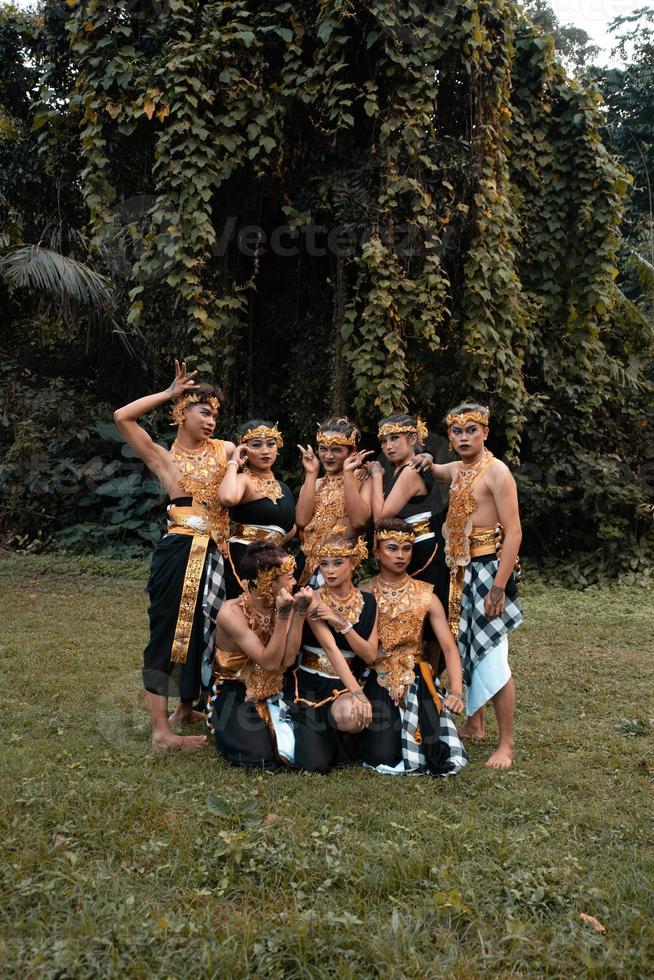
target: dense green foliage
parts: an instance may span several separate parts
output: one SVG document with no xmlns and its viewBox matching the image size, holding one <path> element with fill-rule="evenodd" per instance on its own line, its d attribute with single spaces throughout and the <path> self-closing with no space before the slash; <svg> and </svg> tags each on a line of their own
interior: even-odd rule
<svg viewBox="0 0 654 980">
<path fill-rule="evenodd" d="M 183 352 L 205 376 L 220 377 L 232 404 L 224 428 L 253 412 L 279 419 L 291 445 L 310 436 L 316 419 L 331 409 L 354 412 L 370 438 L 380 413 L 406 408 L 421 411 L 437 433 L 446 408 L 466 395 L 490 402 L 493 414 L 492 448 L 517 466 L 525 519 L 527 552 L 563 556 L 597 549 L 595 570 L 631 562 L 652 522 L 645 507 L 653 473 L 642 436 L 651 424 L 652 322 L 616 284 L 621 216 L 628 199 L 629 176 L 602 143 L 600 99 L 557 64 L 552 41 L 525 17 L 515 0 L 460 0 L 438 5 L 324 0 L 319 3 L 174 0 L 153 4 L 150 0 L 45 2 L 40 20 L 9 12 L 1 15 L 0 44 L 18 56 L 19 71 L 0 81 L 5 116 L 0 151 L 9 164 L 0 192 L 11 214 L 7 243 L 35 243 L 47 227 L 57 227 L 63 253 L 86 260 L 113 282 L 113 308 L 64 330 L 49 306 L 38 313 L 15 288 L 3 301 L 16 324 L 10 343 L 18 362 L 46 363 L 62 380 L 87 429 L 110 404 L 168 383 L 172 356 Z M 88 547 L 99 548 L 102 527 L 118 527 L 106 545 L 152 531 L 149 483 L 135 477 L 121 498 L 73 504 L 91 507 L 95 528 Z M 34 512 L 19 488 L 2 526 L 35 535 Z M 92 377 L 95 412 L 77 393 L 78 373 Z M 293 483 L 299 478 L 291 453 L 282 462 Z M 4 438 L 16 450 L 16 412 Z M 84 546 L 79 528 L 59 540 Z M 105 465 L 122 459 L 104 443 Z M 85 464 L 77 443 L 70 461 Z M 51 530 L 71 524 L 68 513 Z"/>
<path fill-rule="evenodd" d="M 0 587 L 13 612 L 11 628 L 2 631 L 3 720 L 6 733 L 0 777 L 0 827 L 2 831 L 0 946 L 5 980 L 81 978 L 337 978 L 341 980 L 506 977 L 647 978 L 652 974 L 654 935 L 651 911 L 653 872 L 650 811 L 654 758 L 649 709 L 632 695 L 651 686 L 652 605 L 632 602 L 633 590 L 609 588 L 582 593 L 525 586 L 526 623 L 511 637 L 512 663 L 518 689 L 516 766 L 511 772 L 495 773 L 482 766 L 489 746 L 472 746 L 468 769 L 453 779 L 383 777 L 354 768 L 323 776 L 248 772 L 228 767 L 212 751 L 159 758 L 148 750 L 149 734 L 138 657 L 147 635 L 142 568 L 130 573 L 126 563 L 88 559 L 77 562 L 19 556 L 0 562 Z M 579 914 L 594 915 L 608 931 L 598 936 Z"/>
</svg>

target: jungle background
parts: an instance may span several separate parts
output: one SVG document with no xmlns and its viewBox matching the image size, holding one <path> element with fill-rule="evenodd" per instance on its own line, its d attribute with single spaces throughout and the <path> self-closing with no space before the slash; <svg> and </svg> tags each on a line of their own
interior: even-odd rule
<svg viewBox="0 0 654 980">
<path fill-rule="evenodd" d="M 548 3 L 507 0 L 251 2 L 184 0 L 56 0 L 31 12 L 0 5 L 0 306 L 2 311 L 0 532 L 3 549 L 141 557 L 161 534 L 162 492 L 119 438 L 111 419 L 117 405 L 169 384 L 176 355 L 224 387 L 229 400 L 218 433 L 229 438 L 237 421 L 254 416 L 278 420 L 287 440 L 279 471 L 296 490 L 301 476 L 295 444 L 312 439 L 316 422 L 332 411 L 351 413 L 373 448 L 377 419 L 393 410 L 420 411 L 434 433 L 428 445 L 440 459 L 448 458 L 441 420 L 450 405 L 470 396 L 490 404 L 493 420 L 490 447 L 512 465 L 518 477 L 525 531 L 524 552 L 551 574 L 582 586 L 616 574 L 635 582 L 649 575 L 652 540 L 654 255 L 651 176 L 654 157 L 654 7 L 613 23 L 620 67 L 599 68 L 584 30 L 557 22 Z M 173 440 L 166 411 L 145 421 L 156 438 Z"/>
</svg>

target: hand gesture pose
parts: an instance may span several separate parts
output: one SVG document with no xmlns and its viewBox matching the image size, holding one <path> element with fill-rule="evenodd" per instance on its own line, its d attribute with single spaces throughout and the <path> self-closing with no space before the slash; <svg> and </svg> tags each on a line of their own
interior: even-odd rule
<svg viewBox="0 0 654 980">
<path fill-rule="evenodd" d="M 196 383 L 194 379 L 198 372 L 194 371 L 187 375 L 186 362 L 175 360 L 175 377 L 168 390 L 172 399 L 176 399 L 186 392 L 194 387 Z"/>
<path fill-rule="evenodd" d="M 384 472 L 383 466 L 376 460 L 365 462 L 365 467 L 370 475 L 373 476 L 377 474 L 382 476 Z"/>
<path fill-rule="evenodd" d="M 298 443 L 297 447 L 300 451 L 302 464 L 305 470 L 308 475 L 318 475 L 320 466 L 319 461 L 310 444 L 304 447 Z"/>
<path fill-rule="evenodd" d="M 294 598 L 286 588 L 281 588 L 275 599 L 275 604 L 278 618 L 284 620 L 289 618 L 294 605 Z"/>
<path fill-rule="evenodd" d="M 234 447 L 234 451 L 230 459 L 230 463 L 235 462 L 240 470 L 248 461 L 249 450 L 247 444 L 241 444 Z"/>
<path fill-rule="evenodd" d="M 311 607 L 314 602 L 315 593 L 308 585 L 298 591 L 294 597 L 294 609 L 301 615 L 305 615 L 311 611 Z"/>
<path fill-rule="evenodd" d="M 312 609 L 310 615 L 310 620 L 320 620 L 330 625 L 337 630 L 345 628 L 348 624 L 346 620 L 330 606 L 322 600 L 318 599 L 315 605 Z"/>
<path fill-rule="evenodd" d="M 354 472 L 361 469 L 369 456 L 374 455 L 374 451 L 360 451 L 352 454 L 343 461 L 343 472 Z"/>
<path fill-rule="evenodd" d="M 433 462 L 434 462 L 433 457 L 430 453 L 426 453 L 421 453 L 414 456 L 409 465 L 420 473 L 431 469 Z"/>
</svg>

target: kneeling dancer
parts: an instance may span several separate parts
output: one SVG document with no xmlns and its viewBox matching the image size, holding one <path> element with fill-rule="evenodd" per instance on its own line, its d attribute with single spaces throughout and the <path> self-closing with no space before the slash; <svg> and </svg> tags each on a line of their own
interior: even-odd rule
<svg viewBox="0 0 654 980">
<path fill-rule="evenodd" d="M 359 737 L 359 749 L 365 765 L 385 774 L 426 774 L 441 776 L 459 773 L 469 760 L 449 711 L 459 714 L 463 709 L 461 664 L 459 654 L 450 632 L 442 605 L 429 583 L 412 578 L 406 571 L 412 560 L 415 535 L 411 525 L 398 518 L 385 518 L 375 524 L 375 555 L 380 571 L 368 587 L 376 598 L 378 611 L 379 655 L 364 686 L 364 691 L 373 706 L 373 722 Z M 451 691 L 442 690 L 424 653 L 423 634 L 426 621 L 430 623 L 444 655 Z"/>
<path fill-rule="evenodd" d="M 319 602 L 310 612 L 304 629 L 298 665 L 287 682 L 287 697 L 296 732 L 296 763 L 304 770 L 326 773 L 333 767 L 350 761 L 346 736 L 360 733 L 371 721 L 372 711 L 358 680 L 365 667 L 375 659 L 377 651 L 376 602 L 371 593 L 362 593 L 351 581 L 359 563 L 367 557 L 367 550 L 362 538 L 355 542 L 341 538 L 333 538 L 323 544 L 317 555 L 318 567 L 326 584 L 316 592 Z"/>
<path fill-rule="evenodd" d="M 247 587 L 240 597 L 224 602 L 216 621 L 215 682 L 213 695 L 209 703 L 208 726 L 213 733 L 218 751 L 232 764 L 276 770 L 294 763 L 294 734 L 281 693 L 284 673 L 298 654 L 305 616 L 312 603 L 312 591 L 304 588 L 293 598 L 295 560 L 281 548 L 265 542 L 256 542 L 248 547 L 239 565 L 239 573 Z"/>
</svg>

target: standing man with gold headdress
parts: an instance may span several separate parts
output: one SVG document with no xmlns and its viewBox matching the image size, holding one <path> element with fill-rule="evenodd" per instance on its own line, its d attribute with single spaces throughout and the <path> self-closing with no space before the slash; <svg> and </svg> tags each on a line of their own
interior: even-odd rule
<svg viewBox="0 0 654 980">
<path fill-rule="evenodd" d="M 235 450 L 234 444 L 211 438 L 225 397 L 219 387 L 195 383 L 195 372 L 187 374 L 185 362 L 176 362 L 176 377 L 167 390 L 146 396 L 118 409 L 114 414 L 116 425 L 131 448 L 161 482 L 169 497 L 167 531 L 154 550 L 148 584 L 150 639 L 144 653 L 143 677 L 152 730 L 152 743 L 157 750 L 196 749 L 206 743 L 206 736 L 178 736 L 172 731 L 171 724 L 189 723 L 204 717 L 191 708 L 199 693 L 203 660 L 209 662 L 215 642 L 215 618 L 224 596 L 224 563 L 222 554 L 229 526 L 227 511 L 219 501 L 218 493 L 228 458 Z M 138 422 L 142 416 L 173 400 L 172 421 L 179 431 L 170 451 L 155 443 Z M 167 710 L 170 693 L 180 698 L 178 707 L 169 720 Z"/>
<path fill-rule="evenodd" d="M 513 572 L 522 538 L 516 483 L 508 467 L 484 446 L 489 432 L 489 409 L 476 403 L 464 403 L 451 411 L 446 419 L 451 448 L 460 457 L 458 462 L 441 465 L 425 462 L 436 480 L 450 483 L 450 504 L 443 529 L 446 559 L 450 572 L 449 623 L 462 657 L 464 681 L 468 688 L 468 722 L 460 731 L 464 738 L 481 739 L 485 737 L 483 705 L 492 699 L 499 726 L 499 745 L 486 764 L 492 768 L 503 769 L 511 767 L 514 749 L 513 722 L 515 703 L 514 684 L 508 662 L 508 636 L 523 620 Z"/>
</svg>

